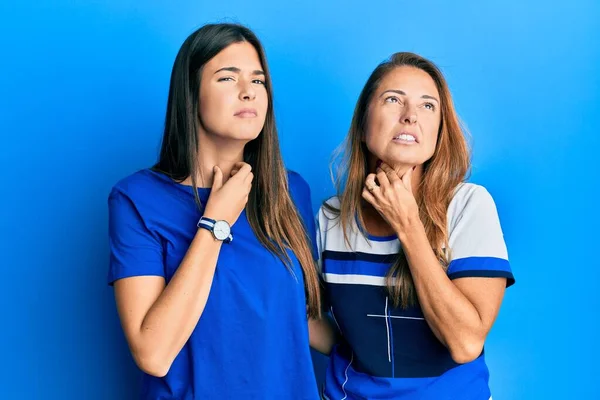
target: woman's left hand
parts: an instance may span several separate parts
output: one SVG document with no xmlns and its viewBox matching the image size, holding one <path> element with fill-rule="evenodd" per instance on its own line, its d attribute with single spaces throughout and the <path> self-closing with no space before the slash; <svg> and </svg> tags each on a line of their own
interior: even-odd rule
<svg viewBox="0 0 600 400">
<path fill-rule="evenodd" d="M 401 176 L 388 165 L 383 162 L 377 170 L 377 174 L 372 173 L 367 176 L 365 182 L 365 187 L 363 188 L 362 197 L 372 205 L 394 230 L 398 234 L 404 233 L 411 225 L 420 220 L 418 206 L 412 191 L 412 183 L 411 179 L 414 168 L 410 168 Z"/>
</svg>

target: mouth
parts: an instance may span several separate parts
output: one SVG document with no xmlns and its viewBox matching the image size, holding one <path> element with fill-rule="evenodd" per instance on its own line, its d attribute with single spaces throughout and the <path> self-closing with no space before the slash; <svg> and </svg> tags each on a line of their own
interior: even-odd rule
<svg viewBox="0 0 600 400">
<path fill-rule="evenodd" d="M 245 108 L 238 111 L 233 115 L 240 118 L 253 118 L 257 116 L 257 111 L 254 109 L 249 108 Z"/>
<path fill-rule="evenodd" d="M 393 142 L 403 144 L 415 144 L 419 143 L 419 141 L 416 136 L 410 133 L 406 132 L 401 132 L 401 133 L 393 137 Z"/>
</svg>

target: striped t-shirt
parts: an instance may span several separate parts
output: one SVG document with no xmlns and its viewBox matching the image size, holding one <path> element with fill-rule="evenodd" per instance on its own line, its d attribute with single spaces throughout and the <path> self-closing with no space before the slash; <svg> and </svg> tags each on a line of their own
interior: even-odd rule
<svg viewBox="0 0 600 400">
<path fill-rule="evenodd" d="M 333 400 L 374 399 L 452 399 L 487 400 L 491 397 L 488 382 L 489 375 L 483 353 L 474 361 L 459 365 L 453 361 L 447 348 L 434 336 L 418 306 L 405 309 L 394 307 L 386 291 L 385 277 L 400 248 L 400 242 L 396 236 L 378 237 L 361 233 L 357 226 L 348 232 L 350 247 L 346 243 L 338 216 L 321 207 L 318 216 L 319 267 L 326 285 L 330 311 L 340 329 L 342 340 L 332 352 L 323 390 L 323 398 Z M 508 287 L 514 283 L 495 203 L 485 187 L 463 182 L 456 190 L 448 210 L 448 226 L 450 253 L 450 262 L 447 272 L 450 279 L 466 277 L 493 277 L 506 278 Z M 339 209 L 339 199 L 335 197 L 327 201 L 331 205 Z"/>
</svg>

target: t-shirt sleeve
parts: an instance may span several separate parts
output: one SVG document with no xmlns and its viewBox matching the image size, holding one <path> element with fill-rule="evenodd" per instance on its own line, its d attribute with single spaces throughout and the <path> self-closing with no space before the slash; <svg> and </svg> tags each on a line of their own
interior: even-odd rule
<svg viewBox="0 0 600 400">
<path fill-rule="evenodd" d="M 317 265 L 318 269 L 317 271 L 319 275 L 320 279 L 324 279 L 323 275 L 322 264 L 322 255 L 323 249 L 322 234 L 320 225 L 319 218 L 321 211 L 315 216 L 316 232 L 316 236 L 317 258 Z"/>
<path fill-rule="evenodd" d="M 316 230 L 316 236 L 317 260 L 317 271 L 322 290 L 322 310 L 325 312 L 329 312 L 331 307 L 331 303 L 327 289 L 326 291 L 327 286 L 325 282 L 322 265 L 323 261 L 322 256 L 324 248 L 324 236 L 321 227 L 321 217 L 324 216 L 322 209 L 320 209 L 315 218 Z"/>
<path fill-rule="evenodd" d="M 507 288 L 515 282 L 508 258 L 507 250 L 494 200 L 487 190 L 480 185 L 469 192 L 462 208 L 456 216 L 449 235 L 450 255 L 450 262 L 447 273 L 450 279 L 454 279 L 466 277 L 498 277 L 507 279 Z"/>
<path fill-rule="evenodd" d="M 310 241 L 311 250 L 314 260 L 318 260 L 318 255 L 316 237 L 316 228 L 311 198 L 310 188 L 308 184 L 299 174 L 289 171 L 289 182 L 291 195 L 295 205 L 298 210 Z"/>
<path fill-rule="evenodd" d="M 146 223 L 133 202 L 128 196 L 119 190 L 113 189 L 108 199 L 109 211 L 109 242 L 110 256 L 108 282 L 111 286 L 118 279 L 135 276 L 165 276 L 163 260 L 163 248 L 159 237 L 149 230 Z"/>
</svg>

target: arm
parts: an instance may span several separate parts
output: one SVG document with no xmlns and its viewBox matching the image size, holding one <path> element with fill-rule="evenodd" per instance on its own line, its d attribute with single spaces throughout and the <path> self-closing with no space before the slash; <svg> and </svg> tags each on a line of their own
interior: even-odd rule
<svg viewBox="0 0 600 400">
<path fill-rule="evenodd" d="M 314 319 L 310 318 L 308 324 L 309 330 L 310 346 L 314 349 L 325 355 L 329 355 L 334 345 L 337 344 L 339 333 L 327 313 L 323 313 L 321 319 Z"/>
<path fill-rule="evenodd" d="M 462 278 L 451 281 L 437 259 L 428 241 L 422 224 L 418 219 L 411 228 L 404 230 L 399 234 L 409 265 L 420 304 L 425 318 L 435 335 L 449 350 L 454 360 L 459 363 L 465 363 L 473 360 L 481 354 L 484 342 L 498 314 L 506 286 L 506 278 Z"/>
<path fill-rule="evenodd" d="M 467 277 L 451 280 L 442 268 L 430 245 L 419 216 L 418 207 L 412 193 L 411 168 L 401 177 L 384 163 L 376 176 L 381 186 L 376 186 L 372 173 L 367 179 L 367 186 L 373 190 L 363 190 L 363 197 L 373 205 L 396 232 L 402 244 L 409 266 L 421 308 L 427 322 L 436 336 L 449 350 L 454 360 L 460 364 L 471 361 L 480 355 L 486 338 L 498 313 L 506 285 L 506 278 L 502 277 L 479 278 Z M 469 221 L 465 216 L 466 231 L 470 230 Z"/>
<path fill-rule="evenodd" d="M 322 252 L 325 246 L 321 229 L 322 223 L 321 221 L 322 211 L 319 211 L 316 216 L 309 225 L 309 230 L 313 243 L 313 247 L 315 251 L 316 266 L 320 278 L 322 307 L 321 318 L 317 319 L 309 318 L 309 334 L 310 346 L 315 350 L 325 355 L 329 355 L 334 345 L 339 341 L 341 334 L 337 325 L 329 313 L 329 302 L 327 290 L 327 284 L 324 280 L 322 268 Z"/>
<path fill-rule="evenodd" d="M 188 340 L 206 305 L 214 274 L 221 243 L 213 238 L 209 231 L 201 229 L 197 233 L 172 280 L 165 286 L 165 278 L 154 276 L 138 276 L 121 279 L 115 282 L 115 294 L 118 312 L 122 323 L 123 329 L 133 357 L 138 366 L 145 372 L 151 375 L 161 377 L 167 373 L 173 361 Z"/>
<path fill-rule="evenodd" d="M 160 377 L 166 375 L 172 363 L 191 335 L 205 307 L 210 290 L 222 242 L 215 240 L 210 232 L 204 229 L 199 229 L 193 239 L 186 254 L 170 282 L 167 286 L 163 277 L 153 276 L 133 276 L 117 280 L 114 285 L 117 307 L 126 338 L 134 359 L 140 368 L 148 374 Z M 224 186 L 222 174 L 216 167 L 213 182 L 213 188 L 205 210 L 205 216 L 228 221 L 232 225 L 238 218 L 246 203 L 253 176 L 249 167 L 246 163 Z M 119 246 L 131 253 L 144 251 L 152 244 L 137 239 L 128 233 L 134 222 L 124 221 L 118 214 L 111 217 L 112 224 L 111 234 L 118 239 Z M 137 237 L 144 237 L 138 233 L 144 230 L 137 225 Z M 140 259 L 146 262 L 146 256 Z"/>
</svg>

